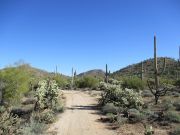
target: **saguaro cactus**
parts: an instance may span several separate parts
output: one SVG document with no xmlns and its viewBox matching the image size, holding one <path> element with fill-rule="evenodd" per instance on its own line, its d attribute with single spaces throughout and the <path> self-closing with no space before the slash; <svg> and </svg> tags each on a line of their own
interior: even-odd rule
<svg viewBox="0 0 180 135">
<path fill-rule="evenodd" d="M 149 88 L 154 96 L 155 98 L 155 104 L 157 104 L 160 96 L 164 96 L 166 93 L 168 89 L 166 88 L 162 88 L 160 85 L 159 80 L 160 74 L 161 76 L 164 72 L 166 67 L 166 58 L 164 58 L 163 67 L 162 71 L 160 72 L 159 73 L 157 62 L 157 51 L 156 40 L 156 36 L 154 36 L 154 78 L 155 82 L 153 83 L 148 80 L 148 84 Z"/>
<path fill-rule="evenodd" d="M 74 84 L 74 69 L 72 67 L 72 77 L 71 84 L 71 88 L 73 88 Z"/>
<path fill-rule="evenodd" d="M 77 73 L 75 69 L 74 76 L 74 80 L 76 80 Z"/>
<path fill-rule="evenodd" d="M 108 65 L 106 63 L 106 69 L 105 78 L 105 82 L 108 83 Z"/>
<path fill-rule="evenodd" d="M 141 63 L 141 80 L 145 79 L 144 78 L 144 65 L 142 61 Z"/>
<path fill-rule="evenodd" d="M 179 48 L 179 56 L 178 61 L 176 65 L 176 79 L 179 80 L 179 72 L 180 60 L 180 45 Z"/>
</svg>

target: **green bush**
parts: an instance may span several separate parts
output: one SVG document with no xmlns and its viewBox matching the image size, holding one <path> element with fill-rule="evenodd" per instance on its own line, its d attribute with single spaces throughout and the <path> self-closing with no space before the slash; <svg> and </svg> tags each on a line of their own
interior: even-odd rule
<svg viewBox="0 0 180 135">
<path fill-rule="evenodd" d="M 172 100 L 169 98 L 165 98 L 162 102 L 162 106 L 165 111 L 172 110 L 174 110 L 174 108 Z"/>
<path fill-rule="evenodd" d="M 143 90 L 145 87 L 145 83 L 140 79 L 136 77 L 132 77 L 134 78 L 127 78 L 123 80 L 122 87 L 123 89 L 128 88 L 128 89 Z"/>
<path fill-rule="evenodd" d="M 29 123 L 24 125 L 21 129 L 20 131 L 20 135 L 39 135 L 43 134 L 43 132 L 45 129 L 45 124 L 44 123 L 40 123 L 32 119 L 31 119 Z"/>
<path fill-rule="evenodd" d="M 178 80 L 173 84 L 177 87 L 180 87 L 180 80 Z"/>
<path fill-rule="evenodd" d="M 145 119 L 145 115 L 141 113 L 136 109 L 129 109 L 128 112 L 128 118 L 131 123 L 136 123 L 141 121 Z"/>
<path fill-rule="evenodd" d="M 51 110 L 47 109 L 42 112 L 37 112 L 33 114 L 33 116 L 34 120 L 35 120 L 40 123 L 50 124 L 54 122 L 55 120 L 55 113 Z"/>
<path fill-rule="evenodd" d="M 115 115 L 112 113 L 107 113 L 106 115 L 110 123 L 111 122 L 115 122 L 116 120 L 116 115 Z"/>
<path fill-rule="evenodd" d="M 4 89 L 3 90 L 3 100 L 10 101 L 8 102 L 14 103 L 19 101 L 23 94 L 27 93 L 29 90 L 29 86 L 31 79 L 31 74 L 25 71 L 23 67 L 17 67 L 15 68 L 7 68 L 3 70 L 0 71 L 0 79 L 5 85 Z"/>
<path fill-rule="evenodd" d="M 58 87 L 63 88 L 61 89 L 65 89 L 68 83 L 68 80 L 64 77 L 58 74 L 58 75 L 55 76 L 51 79 L 55 80 L 58 85 Z"/>
<path fill-rule="evenodd" d="M 179 100 L 175 102 L 173 103 L 175 104 L 173 104 L 177 111 L 180 111 L 180 101 Z"/>
<path fill-rule="evenodd" d="M 102 109 L 103 113 L 107 114 L 108 113 L 117 114 L 118 107 L 115 107 L 113 103 L 109 103 L 105 105 L 105 107 L 104 105 Z"/>
<path fill-rule="evenodd" d="M 99 80 L 93 77 L 89 76 L 86 76 L 81 78 L 76 80 L 75 83 L 76 87 L 81 88 L 89 88 L 96 89 L 98 86 Z"/>
<path fill-rule="evenodd" d="M 128 122 L 128 118 L 123 117 L 119 114 L 118 116 L 117 114 L 117 122 L 118 126 L 120 126 Z"/>
<path fill-rule="evenodd" d="M 165 119 L 171 122 L 180 123 L 180 117 L 179 113 L 178 113 L 174 111 L 168 111 L 167 113 L 166 111 L 164 118 L 165 116 Z"/>
<path fill-rule="evenodd" d="M 58 101 L 56 105 L 56 106 L 53 107 L 53 111 L 56 113 L 60 113 L 64 111 L 64 107 L 62 102 Z"/>
</svg>

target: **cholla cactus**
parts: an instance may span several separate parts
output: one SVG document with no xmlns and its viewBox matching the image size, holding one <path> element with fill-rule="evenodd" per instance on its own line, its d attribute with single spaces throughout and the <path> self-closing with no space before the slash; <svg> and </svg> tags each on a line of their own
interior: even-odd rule
<svg viewBox="0 0 180 135">
<path fill-rule="evenodd" d="M 145 131 L 144 135 L 153 135 L 154 134 L 154 130 L 153 130 L 152 126 L 148 126 L 144 125 Z"/>
<path fill-rule="evenodd" d="M 121 85 L 117 85 L 104 83 L 101 83 L 102 87 L 103 87 L 104 91 L 101 96 L 100 100 L 100 104 L 104 105 L 108 103 L 112 103 L 116 106 L 122 107 L 125 108 L 135 108 L 139 110 L 139 108 L 140 110 L 143 104 L 144 104 L 140 93 L 138 93 L 131 89 L 123 89 L 122 90 Z"/>
<path fill-rule="evenodd" d="M 55 105 L 56 105 L 58 98 L 58 88 L 59 90 L 57 83 L 53 80 L 43 80 L 38 83 L 38 87 L 36 92 L 37 102 L 35 106 L 35 110 L 40 109 L 50 108 L 51 110 L 54 106 Z"/>
<path fill-rule="evenodd" d="M 0 135 L 9 135 L 18 134 L 19 132 L 20 123 L 20 119 L 16 116 L 12 116 L 12 115 L 9 111 L 9 109 L 7 109 L 2 106 L 0 106 L 0 111 L 1 109 L 0 114 Z"/>
</svg>

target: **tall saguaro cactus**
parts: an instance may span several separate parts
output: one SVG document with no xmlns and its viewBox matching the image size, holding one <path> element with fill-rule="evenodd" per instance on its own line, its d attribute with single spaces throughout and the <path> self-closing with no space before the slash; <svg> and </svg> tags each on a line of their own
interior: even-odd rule
<svg viewBox="0 0 180 135">
<path fill-rule="evenodd" d="M 159 81 L 159 77 L 164 73 L 166 66 L 166 58 L 164 58 L 163 64 L 163 68 L 161 72 L 160 73 L 158 69 L 157 58 L 157 49 L 156 40 L 156 36 L 154 36 L 154 78 L 155 82 L 153 83 L 148 80 L 148 84 L 149 88 L 154 96 L 155 98 L 155 104 L 157 104 L 160 96 L 164 96 L 166 93 L 168 89 L 166 88 L 162 88 L 160 85 Z"/>
<path fill-rule="evenodd" d="M 71 90 L 73 88 L 74 84 L 74 69 L 72 67 L 72 75 L 71 86 Z"/>
<path fill-rule="evenodd" d="M 105 78 L 105 82 L 108 83 L 108 65 L 106 63 L 106 69 Z"/>
<path fill-rule="evenodd" d="M 142 61 L 141 63 L 141 80 L 145 79 L 144 78 L 144 65 Z"/>
<path fill-rule="evenodd" d="M 179 80 L 179 73 L 180 61 L 180 45 L 179 47 L 179 56 L 177 64 L 175 65 L 176 67 L 176 79 Z"/>
</svg>

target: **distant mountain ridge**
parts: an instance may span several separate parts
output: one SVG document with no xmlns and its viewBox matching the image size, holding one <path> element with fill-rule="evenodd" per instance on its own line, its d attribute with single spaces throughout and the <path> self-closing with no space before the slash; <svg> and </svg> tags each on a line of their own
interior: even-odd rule
<svg viewBox="0 0 180 135">
<path fill-rule="evenodd" d="M 95 69 L 93 70 L 89 70 L 89 71 L 78 74 L 77 76 L 80 77 L 85 76 L 83 75 L 96 77 L 98 76 L 99 77 L 104 77 L 105 76 L 105 72 L 103 70 L 99 69 Z"/>
</svg>

